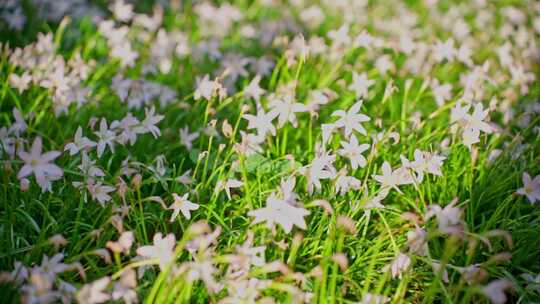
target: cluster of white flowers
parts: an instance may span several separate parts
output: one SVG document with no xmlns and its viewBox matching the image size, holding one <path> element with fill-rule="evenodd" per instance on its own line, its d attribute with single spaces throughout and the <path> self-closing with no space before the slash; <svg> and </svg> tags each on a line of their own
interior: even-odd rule
<svg viewBox="0 0 540 304">
<path fill-rule="evenodd" d="M 14 269 L 11 273 L 7 273 L 2 279 L 11 282 L 20 287 L 24 294 L 23 300 L 27 303 L 51 303 L 55 302 L 68 303 L 73 302 L 77 289 L 75 286 L 61 279 L 59 275 L 65 272 L 74 270 L 78 271 L 80 276 L 85 277 L 85 273 L 82 265 L 78 263 L 67 264 L 63 263 L 64 255 L 59 253 L 51 257 L 47 256 L 43 256 L 42 260 L 40 265 L 36 265 L 32 267 L 28 267 L 19 262 L 15 262 Z"/>
<path fill-rule="evenodd" d="M 80 53 L 75 53 L 67 62 L 61 55 L 57 54 L 57 46 L 53 41 L 53 37 L 52 33 L 44 34 L 39 33 L 37 42 L 28 45 L 23 48 L 17 48 L 12 51 L 9 58 L 10 64 L 19 69 L 21 73 L 12 73 L 9 77 L 9 82 L 12 87 L 17 89 L 21 94 L 29 89 L 32 84 L 48 89 L 53 102 L 56 114 L 67 113 L 70 105 L 74 103 L 79 107 L 87 102 L 91 90 L 83 84 L 92 71 L 96 61 L 91 60 L 87 62 L 82 58 Z"/>
<path fill-rule="evenodd" d="M 495 303 L 505 303 L 516 282 L 503 276 L 495 277 L 489 267 L 511 259 L 510 253 L 492 245 L 492 238 L 504 238 L 507 249 L 513 246 L 510 232 L 489 228 L 478 234 L 465 216 L 473 192 L 439 188 L 477 183 L 479 167 L 495 167 L 497 158 L 520 160 L 521 188 L 516 174 L 510 179 L 512 198 L 540 202 L 540 180 L 537 163 L 540 103 L 520 100 L 536 94 L 536 64 L 539 60 L 540 5 L 528 0 L 518 7 L 477 0 L 441 9 L 436 0 L 423 0 L 424 17 L 401 2 L 375 3 L 365 0 L 282 1 L 260 0 L 246 7 L 198 0 L 182 12 L 181 1 L 171 0 L 167 10 L 156 4 L 150 14 L 138 13 L 133 2 L 111 0 L 107 16 L 93 19 L 96 34 L 65 57 L 61 45 L 63 31 L 70 26 L 67 18 L 58 25 L 58 35 L 38 33 L 37 41 L 17 49 L 0 44 L 0 76 L 6 83 L 0 97 L 17 105 L 3 117 L 10 125 L 0 127 L 0 156 L 9 186 L 32 195 L 31 180 L 35 180 L 43 195 L 61 196 L 74 191 L 89 208 L 103 207 L 96 222 L 80 224 L 84 208 L 79 207 L 74 232 L 86 233 L 92 248 L 75 254 L 81 260 L 97 255 L 116 270 L 77 288 L 59 278 L 62 272 L 83 267 L 77 262 L 65 265 L 62 253 L 43 258 L 40 266 L 27 267 L 17 262 L 14 270 L 0 277 L 19 286 L 27 303 L 73 302 L 94 304 L 112 301 L 138 303 L 138 281 L 147 280 L 146 271 L 159 271 L 151 297 L 165 284 L 178 284 L 191 289 L 197 281 L 219 303 L 275 303 L 271 290 L 288 293 L 291 303 L 307 303 L 326 294 L 327 283 L 342 284 L 343 295 L 367 304 L 405 301 L 402 294 L 393 298 L 375 293 L 348 292 L 349 282 L 362 275 L 348 272 L 349 262 L 358 257 L 345 242 L 359 235 L 359 225 L 365 225 L 362 240 L 375 222 L 380 222 L 394 251 L 372 265 L 388 280 L 405 277 L 418 265 L 428 267 L 443 286 L 458 279 L 461 285 L 470 285 Z M 19 2 L 8 0 L 0 6 L 0 16 L 12 29 L 20 30 L 27 21 Z M 51 104 L 60 132 L 77 130 L 70 141 L 50 130 L 41 130 Z M 440 244 L 454 246 L 475 258 L 455 260 L 438 252 Z M 522 275 L 528 291 L 540 294 L 540 275 Z M 301 245 L 312 253 L 307 264 L 295 268 Z M 48 240 L 57 250 L 68 241 L 58 235 Z M 391 228 L 386 218 L 399 216 L 407 224 Z M 281 13 L 279 19 L 268 18 L 258 7 Z M 188 301 L 191 293 L 165 288 Z M 470 160 L 470 171 L 450 167 Z M 112 101 L 120 113 L 103 113 Z M 69 12 L 66 8 L 50 11 L 60 17 Z M 453 171 L 462 180 L 451 181 L 446 172 Z M 179 14 L 190 14 L 189 22 L 180 21 Z M 33 251 L 41 250 L 41 244 L 27 244 Z M 144 156 L 135 145 L 144 141 Z M 267 262 L 267 251 L 279 259 Z M 458 195 L 451 203 L 436 203 Z M 79 120 L 70 126 L 61 119 Z M 112 224 L 114 233 L 101 233 Z M 63 180 L 62 190 L 52 189 Z M 39 0 L 54 7 L 55 1 Z M 221 224 L 212 229 L 207 222 Z"/>
</svg>

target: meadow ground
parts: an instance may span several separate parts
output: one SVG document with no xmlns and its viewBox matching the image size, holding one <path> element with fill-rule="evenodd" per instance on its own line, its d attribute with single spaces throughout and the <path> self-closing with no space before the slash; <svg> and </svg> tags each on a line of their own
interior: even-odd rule
<svg viewBox="0 0 540 304">
<path fill-rule="evenodd" d="M 540 59 L 540 4 L 536 1 L 415 1 L 309 0 L 163 1 L 159 2 L 8 0 L 0 4 L 0 303 L 97 303 L 114 302 L 137 303 L 540 303 L 540 86 L 537 79 Z"/>
</svg>

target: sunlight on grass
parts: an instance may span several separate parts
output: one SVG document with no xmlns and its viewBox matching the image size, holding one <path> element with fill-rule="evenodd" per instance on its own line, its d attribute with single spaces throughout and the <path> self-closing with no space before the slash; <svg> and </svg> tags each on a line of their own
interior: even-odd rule
<svg viewBox="0 0 540 304">
<path fill-rule="evenodd" d="M 305 0 L 161 1 L 7 0 L 0 4 L 0 290 L 1 303 L 366 303 L 540 303 L 540 87 L 538 83 L 540 56 L 540 4 L 535 1 L 424 1 Z"/>
</svg>

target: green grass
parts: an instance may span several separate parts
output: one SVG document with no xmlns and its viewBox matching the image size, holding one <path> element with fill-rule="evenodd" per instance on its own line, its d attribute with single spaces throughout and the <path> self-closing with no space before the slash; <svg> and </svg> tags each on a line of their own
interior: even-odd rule
<svg viewBox="0 0 540 304">
<path fill-rule="evenodd" d="M 175 264 L 192 261 L 184 242 L 194 237 L 188 232 L 191 224 L 204 220 L 213 229 L 221 226 L 221 233 L 210 250 L 218 281 L 224 281 L 229 266 L 226 257 L 245 241 L 248 231 L 254 234 L 253 246 L 265 246 L 266 262 L 281 261 L 292 271 L 286 274 L 254 266 L 248 276 L 272 282 L 260 294 L 284 303 L 297 302 L 291 289 L 312 293 L 312 303 L 356 303 L 367 293 L 385 295 L 394 303 L 489 303 L 481 291 L 482 286 L 498 278 L 507 278 L 515 285 L 509 295 L 511 303 L 528 303 L 540 300 L 540 294 L 526 289 L 521 273 L 540 273 L 540 208 L 514 193 L 522 186 L 521 177 L 524 170 L 533 177 L 540 174 L 540 143 L 538 129 L 540 118 L 534 113 L 526 128 L 517 123 L 525 106 L 540 99 L 540 87 L 537 81 L 531 83 L 528 94 L 519 94 L 519 87 L 505 81 L 485 86 L 488 95 L 481 101 L 486 107 L 492 97 L 504 99 L 506 89 L 518 93 L 518 98 L 510 107 L 516 111 L 516 118 L 503 123 L 504 108 L 490 112 L 491 119 L 506 131 L 499 134 L 482 134 L 472 153 L 462 142 L 461 137 L 450 132 L 450 110 L 464 91 L 459 78 L 470 69 L 462 63 L 446 63 L 435 66 L 428 74 L 453 85 L 453 97 L 443 108 L 436 105 L 430 88 L 421 86 L 427 76 L 392 73 L 381 75 L 375 66 L 372 54 L 362 48 L 349 51 L 340 60 L 332 60 L 324 52 L 288 67 L 282 50 L 276 47 L 264 47 L 251 40 L 247 41 L 233 31 L 222 42 L 222 52 L 239 52 L 246 56 L 270 56 L 277 63 L 272 73 L 261 80 L 261 87 L 271 94 L 280 86 L 295 80 L 297 102 L 308 103 L 310 90 L 328 88 L 336 93 L 336 100 L 322 106 L 317 117 L 299 112 L 297 128 L 288 123 L 265 141 L 263 153 L 245 157 L 235 152 L 234 144 L 241 141 L 240 131 L 248 127 L 240 108 L 249 104 L 249 114 L 255 113 L 256 103 L 241 93 L 232 94 L 223 100 L 194 100 L 192 95 L 197 78 L 217 70 L 220 62 L 198 61 L 192 57 L 174 58 L 172 72 L 145 78 L 168 86 L 179 95 L 174 102 L 162 108 L 156 100 L 157 112 L 165 116 L 158 125 L 163 135 L 156 139 L 149 134 L 141 135 L 133 146 L 117 145 L 114 154 L 108 148 L 100 160 L 92 150 L 90 156 L 105 173 L 104 182 L 116 186 L 120 177 L 128 184 L 124 202 L 130 209 L 123 219 L 123 229 L 134 233 L 134 244 L 128 255 L 115 255 L 109 265 L 94 252 L 121 235 L 110 221 L 124 201 L 117 192 L 104 207 L 91 199 L 88 191 L 80 191 L 71 184 L 84 179 L 79 169 L 80 157 L 64 153 L 54 162 L 64 170 L 64 177 L 53 183 L 53 191 L 43 193 L 32 176 L 28 191 L 21 191 L 17 174 L 23 162 L 17 157 L 11 159 L 3 152 L 0 162 L 0 270 L 12 271 L 15 260 L 31 266 L 40 264 L 43 257 L 63 251 L 66 263 L 78 262 L 85 268 L 85 279 L 75 272 L 62 273 L 59 277 L 79 288 L 104 276 L 118 277 L 125 269 L 133 266 L 136 248 L 151 244 L 153 235 L 173 233 L 178 241 Z M 81 125 L 85 136 L 95 139 L 88 125 L 92 117 L 120 120 L 129 112 L 142 121 L 144 109 L 129 109 L 110 88 L 113 77 L 122 70 L 117 60 L 109 60 L 107 42 L 87 18 L 70 23 L 65 30 L 52 25 L 58 53 L 67 60 L 79 50 L 84 59 L 98 61 L 85 84 L 91 88 L 90 101 L 79 109 L 72 105 L 67 114 L 56 116 L 49 90 L 34 85 L 21 94 L 7 81 L 10 73 L 23 71 L 10 64 L 5 54 L 0 57 L 0 127 L 12 125 L 14 107 L 22 112 L 29 127 L 22 137 L 27 140 L 26 152 L 35 137 L 43 137 L 44 151 L 62 150 Z M 321 190 L 310 196 L 307 191 L 306 179 L 298 173 L 299 168 L 309 164 L 315 156 L 315 144 L 322 139 L 320 124 L 335 122 L 332 111 L 349 108 L 358 100 L 348 88 L 352 71 L 365 72 L 375 81 L 361 109 L 372 121 L 363 124 L 370 136 L 381 132 L 397 132 L 401 138 L 396 144 L 392 139 L 376 144 L 377 153 L 366 156 L 368 165 L 348 173 L 362 181 L 363 188 L 338 196 L 331 181 L 325 180 Z M 428 255 L 411 254 L 411 268 L 400 278 L 392 278 L 389 271 L 383 270 L 399 252 L 407 252 L 407 233 L 415 228 L 414 223 L 402 218 L 405 211 L 422 218 L 430 205 L 448 205 L 455 197 L 463 210 L 464 238 L 451 237 L 438 231 L 436 219 L 417 223 L 428 232 Z M 400 154 L 412 160 L 415 149 L 443 153 L 446 157 L 441 176 L 427 174 L 421 184 L 400 186 L 402 193 L 392 190 L 383 202 L 385 208 L 365 211 L 361 207 L 381 188 L 371 175 L 381 173 L 381 164 L 386 160 L 395 168 L 400 165 Z M 162 272 L 155 266 L 149 268 L 139 280 L 136 289 L 139 299 L 151 303 L 215 303 L 227 296 L 229 289 L 212 294 L 201 281 L 190 282 L 184 273 L 171 276 L 171 269 Z M 263 224 L 252 225 L 248 212 L 265 206 L 267 197 L 278 189 L 281 179 L 296 175 L 295 191 L 309 212 L 306 231 L 296 228 L 287 234 L 278 226 L 273 232 Z M 202 39 L 191 3 L 185 3 L 182 12 L 165 11 L 164 28 L 184 30 L 192 44 Z M 189 221 L 181 215 L 173 222 L 169 222 L 171 212 L 149 198 L 160 197 L 168 207 L 172 202 L 172 193 L 188 193 L 191 201 L 201 205 Z M 432 43 L 438 37 L 444 40 L 450 37 L 422 5 L 410 0 L 408 6 L 420 16 L 421 40 Z M 495 67 L 489 72 L 495 75 L 499 68 L 493 49 L 504 41 L 497 33 L 474 28 L 475 37 L 488 36 L 487 44 L 472 55 L 474 62 L 480 64 L 488 58 Z M 281 9 L 262 9 L 257 1 L 233 1 L 250 22 L 257 23 L 268 15 L 277 18 Z M 480 265 L 490 277 L 469 285 L 457 270 L 474 264 Z M 322 35 L 341 25 L 343 16 L 329 12 L 325 22 L 305 36 Z M 180 144 L 178 131 L 185 126 L 202 133 L 190 151 Z M 228 199 L 224 192 L 215 193 L 216 183 L 227 178 L 242 180 L 244 186 L 232 190 L 232 198 Z M 122 177 L 122 162 L 127 156 L 143 179 L 139 185 L 131 178 Z M 19 302 L 19 286 L 5 284 L 0 287 L 0 293 L 12 302 Z M 391 55 L 398 71 L 404 66 L 405 56 L 390 48 L 373 51 Z M 447 265 L 449 282 L 444 282 L 440 273 L 432 269 L 432 259 Z M 355 222 L 355 231 L 349 232 L 338 224 L 338 216 L 347 216 Z M 125 69 L 124 76 L 134 79 L 142 78 L 140 59 L 134 68 Z M 21 37 L 5 36 L 16 44 L 33 42 L 31 28 Z M 48 240 L 55 234 L 62 234 L 68 242 L 58 250 Z M 318 199 L 328 200 L 333 209 L 332 215 L 310 203 Z M 381 13 L 374 8 L 385 5 L 370 3 L 368 29 Z M 328 151 L 337 151 L 343 138 L 336 133 L 327 146 Z M 165 175 L 155 174 L 156 158 L 161 155 L 165 158 Z M 346 269 L 341 269 L 332 257 L 343 252 L 349 260 Z M 212 119 L 217 121 L 218 137 L 202 132 Z M 183 185 L 175 179 L 191 169 L 192 185 Z M 511 235 L 511 244 L 500 236 L 488 236 L 492 230 L 505 230 Z M 221 126 L 226 118 L 234 130 L 229 138 L 222 135 Z M 142 58 L 150 57 L 148 45 L 133 43 Z M 492 149 L 502 149 L 503 153 L 491 165 L 487 160 Z M 391 79 L 398 91 L 383 99 L 385 88 Z M 236 85 L 238 92 L 253 79 L 252 75 L 238 79 Z M 338 170 L 349 165 L 348 159 L 338 156 L 334 165 Z M 499 18 L 503 2 L 489 5 Z M 414 127 L 411 117 L 420 112 L 421 127 Z M 509 252 L 512 259 L 498 261 L 496 253 Z M 306 274 L 305 282 L 295 282 L 294 272 Z M 373 143 L 371 138 L 356 133 L 360 143 Z M 307 276 L 315 267 L 320 267 L 320 275 Z M 359 33 L 363 26 L 353 24 L 350 30 Z M 449 140 L 448 148 L 441 148 L 441 141 Z M 519 2 L 520 9 L 525 11 L 528 4 Z M 445 0 L 441 7 L 456 5 Z M 261 103 L 267 108 L 268 99 L 264 96 Z M 98 229 L 102 231 L 97 237 L 91 233 Z M 180 107 L 180 103 L 188 103 L 189 109 Z M 204 158 L 198 157 L 204 150 L 208 153 Z M 535 12 L 525 12 L 532 19 Z M 530 64 L 535 73 L 539 67 Z"/>
</svg>

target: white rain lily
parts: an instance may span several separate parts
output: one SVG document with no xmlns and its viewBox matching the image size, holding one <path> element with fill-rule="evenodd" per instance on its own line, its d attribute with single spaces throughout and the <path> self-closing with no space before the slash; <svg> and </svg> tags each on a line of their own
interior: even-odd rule
<svg viewBox="0 0 540 304">
<path fill-rule="evenodd" d="M 225 190 L 226 193 L 229 200 L 231 199 L 231 195 L 230 190 L 232 188 L 238 188 L 243 186 L 243 182 L 235 179 L 229 179 L 225 181 L 222 180 L 218 181 L 218 182 L 215 189 L 216 193 L 221 192 L 219 191 Z"/>
<path fill-rule="evenodd" d="M 341 195 L 343 195 L 349 191 L 350 189 L 354 189 L 356 190 L 360 189 L 361 185 L 361 181 L 356 178 L 353 176 L 349 176 L 347 175 L 348 171 L 346 168 L 343 168 L 338 172 L 337 177 L 335 183 L 335 191 Z"/>
<path fill-rule="evenodd" d="M 359 74 L 355 72 L 353 72 L 352 77 L 352 82 L 348 87 L 349 90 L 355 92 L 357 98 L 367 98 L 368 96 L 368 91 L 369 87 L 373 85 L 375 81 L 368 79 L 368 77 L 366 73 Z"/>
<path fill-rule="evenodd" d="M 272 98 L 269 103 L 270 108 L 277 113 L 278 121 L 278 126 L 283 127 L 287 121 L 291 123 L 294 127 L 297 127 L 296 113 L 305 112 L 309 109 L 303 104 L 294 102 L 294 94 L 285 94 L 285 95 L 277 97 Z"/>
<path fill-rule="evenodd" d="M 373 294 L 369 293 L 367 293 L 363 295 L 362 300 L 358 303 L 361 304 L 382 304 L 390 302 L 391 298 L 386 296 Z"/>
<path fill-rule="evenodd" d="M 393 171 L 389 163 L 385 161 L 382 166 L 382 175 L 371 175 L 375 180 L 380 183 L 382 187 L 388 189 L 392 188 L 402 194 L 402 191 L 398 187 L 399 185 L 408 184 L 413 182 L 410 173 L 408 173 L 406 169 L 402 167 L 397 169 Z"/>
<path fill-rule="evenodd" d="M 365 144 L 359 145 L 357 137 L 355 135 L 351 135 L 350 142 L 342 141 L 341 142 L 342 149 L 338 150 L 338 154 L 342 156 L 347 157 L 350 161 L 352 169 L 355 170 L 359 167 L 364 168 L 367 164 L 367 159 L 361 154 L 370 148 L 370 144 Z"/>
<path fill-rule="evenodd" d="M 527 172 L 523 172 L 522 177 L 523 187 L 519 188 L 516 192 L 517 194 L 526 196 L 531 204 L 533 204 L 540 200 L 540 175 L 537 175 L 533 180 L 531 177 Z"/>
<path fill-rule="evenodd" d="M 17 137 L 26 130 L 28 126 L 23 117 L 22 113 L 15 107 L 14 107 L 12 111 L 15 121 L 9 128 L 8 132 L 11 133 L 15 134 Z"/>
<path fill-rule="evenodd" d="M 98 201 L 103 207 L 106 202 L 107 202 L 111 200 L 111 196 L 108 194 L 116 190 L 116 188 L 111 186 L 105 185 L 100 182 L 94 183 L 94 182 L 90 180 L 87 185 L 87 188 L 93 199 Z"/>
<path fill-rule="evenodd" d="M 72 156 L 78 153 L 80 152 L 78 151 L 89 149 L 94 147 L 97 146 L 97 143 L 82 135 L 82 128 L 79 126 L 75 134 L 75 136 L 73 142 L 66 144 L 64 150 L 67 151 L 69 150 L 70 155 Z"/>
<path fill-rule="evenodd" d="M 348 34 L 349 30 L 349 25 L 345 24 L 338 29 L 329 31 L 327 35 L 332 41 L 334 46 L 339 48 L 340 47 L 346 46 L 350 44 L 351 42 L 351 38 Z"/>
<path fill-rule="evenodd" d="M 161 131 L 160 130 L 156 125 L 158 123 L 162 120 L 163 120 L 164 116 L 162 115 L 155 115 L 155 109 L 153 105 L 150 109 L 146 108 L 145 111 L 145 119 L 141 122 L 141 126 L 140 126 L 142 133 L 150 132 L 155 138 L 157 138 L 161 135 Z"/>
<path fill-rule="evenodd" d="M 226 97 L 226 92 L 220 83 L 216 80 L 210 80 L 209 75 L 206 75 L 202 79 L 197 80 L 197 87 L 194 93 L 194 99 L 197 100 L 203 98 L 209 101 L 216 95 L 220 100 Z"/>
<path fill-rule="evenodd" d="M 352 133 L 355 130 L 364 135 L 368 135 L 361 123 L 364 122 L 370 121 L 370 118 L 366 115 L 359 113 L 361 107 L 363 103 L 361 100 L 356 103 L 347 111 L 342 110 L 338 110 L 332 113 L 332 116 L 338 116 L 339 120 L 334 123 L 335 126 L 339 128 L 344 128 L 345 137 L 349 137 Z"/>
<path fill-rule="evenodd" d="M 180 129 L 179 134 L 181 144 L 186 147 L 188 151 L 192 151 L 191 150 L 193 146 L 193 141 L 197 139 L 199 136 L 199 132 L 195 132 L 191 133 L 190 134 L 188 126 L 183 127 L 185 128 Z"/>
<path fill-rule="evenodd" d="M 452 85 L 447 83 L 448 84 L 440 84 L 438 79 L 434 79 L 431 83 L 431 87 L 433 95 L 438 106 L 442 106 L 444 105 L 446 101 L 450 100 L 452 97 L 451 90 L 452 92 Z"/>
<path fill-rule="evenodd" d="M 390 265 L 386 266 L 384 270 L 390 270 L 391 272 L 392 278 L 396 278 L 397 277 L 401 278 L 404 272 L 405 272 L 410 268 L 411 264 L 411 258 L 407 255 L 403 253 L 400 252 L 395 258 Z"/>
<path fill-rule="evenodd" d="M 449 204 L 443 208 L 440 205 L 436 204 L 429 206 L 427 211 L 424 216 L 424 218 L 426 221 L 435 216 L 437 220 L 438 224 L 438 228 L 440 232 L 450 234 L 460 234 L 463 230 L 463 226 L 461 218 L 463 213 L 462 209 L 454 206 L 457 202 L 457 198 Z"/>
<path fill-rule="evenodd" d="M 415 148 L 414 155 L 414 161 L 408 161 L 405 157 L 401 156 L 403 167 L 412 169 L 416 174 L 416 182 L 422 182 L 425 173 L 433 174 L 438 176 L 442 176 L 441 168 L 446 157 L 433 153 L 422 151 Z"/>
<path fill-rule="evenodd" d="M 52 151 L 42 154 L 42 141 L 41 137 L 35 137 L 30 153 L 23 150 L 19 151 L 18 155 L 25 163 L 18 173 L 17 178 L 20 180 L 34 173 L 37 182 L 43 191 L 51 190 L 51 181 L 60 179 L 63 175 L 63 170 L 55 164 L 51 162 L 58 157 L 61 153 L 57 151 Z"/>
<path fill-rule="evenodd" d="M 247 98 L 251 98 L 258 102 L 260 98 L 266 91 L 259 86 L 259 83 L 261 79 L 261 75 L 256 75 L 251 81 L 244 89 L 244 94 Z"/>
<path fill-rule="evenodd" d="M 9 79 L 8 80 L 10 85 L 15 88 L 20 92 L 18 93 L 22 93 L 29 88 L 29 84 L 31 83 L 32 79 L 31 75 L 27 72 L 26 72 L 21 75 L 19 76 L 20 75 L 14 73 L 9 75 Z"/>
<path fill-rule="evenodd" d="M 265 113 L 263 109 L 259 109 L 256 116 L 249 114 L 244 114 L 243 117 L 244 119 L 248 120 L 248 124 L 247 129 L 256 129 L 259 137 L 265 138 L 268 132 L 274 137 L 276 133 L 276 128 L 272 123 L 273 119 L 277 117 L 278 113 L 277 111 L 272 111 Z"/>
<path fill-rule="evenodd" d="M 498 279 L 491 282 L 482 288 L 482 292 L 483 292 L 485 296 L 489 298 L 493 304 L 502 304 L 506 303 L 508 298 L 505 293 L 505 290 L 514 288 L 513 283 L 509 280 L 504 278 L 502 279 Z"/>
<path fill-rule="evenodd" d="M 265 222 L 269 228 L 273 227 L 275 223 L 280 224 L 286 233 L 289 233 L 295 225 L 300 228 L 305 230 L 307 227 L 304 217 L 310 214 L 310 212 L 304 208 L 296 207 L 283 200 L 277 198 L 275 194 L 271 194 L 267 199 L 265 207 L 248 212 L 249 216 L 255 217 L 253 224 Z"/>
<path fill-rule="evenodd" d="M 525 274 L 521 274 L 521 276 L 525 281 L 527 283 L 526 288 L 527 290 L 534 291 L 539 294 L 540 294 L 540 274 L 532 275 L 533 274 L 523 273 Z"/>
<path fill-rule="evenodd" d="M 174 234 L 169 234 L 164 238 L 162 237 L 162 233 L 156 233 L 153 237 L 153 245 L 149 245 L 140 247 L 135 252 L 140 256 L 144 258 L 151 259 L 157 259 L 161 270 L 164 271 L 169 264 L 173 261 L 174 257 L 174 249 L 176 244 L 176 240 Z"/>
<path fill-rule="evenodd" d="M 321 189 L 322 186 L 320 180 L 323 179 L 329 179 L 334 178 L 336 174 L 336 170 L 333 166 L 333 162 L 335 161 L 335 155 L 331 155 L 326 153 L 313 159 L 310 165 L 301 168 L 300 173 L 305 176 L 307 181 L 308 187 L 308 193 L 312 194 L 315 189 Z"/>
<path fill-rule="evenodd" d="M 100 159 L 105 150 L 106 146 L 110 146 L 109 147 L 112 153 L 114 153 L 114 142 L 116 138 L 115 132 L 109 129 L 106 121 L 103 117 L 100 122 L 100 126 L 99 131 L 93 133 L 99 138 L 97 145 L 97 154 Z"/>
<path fill-rule="evenodd" d="M 77 294 L 76 296 L 78 303 L 85 304 L 95 304 L 104 303 L 111 300 L 111 295 L 104 291 L 107 287 L 110 282 L 111 281 L 109 277 L 103 277 L 89 284 L 85 284 Z"/>
<path fill-rule="evenodd" d="M 173 222 L 179 214 L 181 211 L 185 218 L 189 220 L 191 217 L 191 211 L 199 209 L 199 205 L 192 202 L 188 200 L 189 193 L 184 194 L 183 196 L 179 196 L 178 194 L 174 193 L 173 194 L 174 201 L 168 209 L 170 209 L 174 210 L 170 220 L 170 222 Z"/>
</svg>

